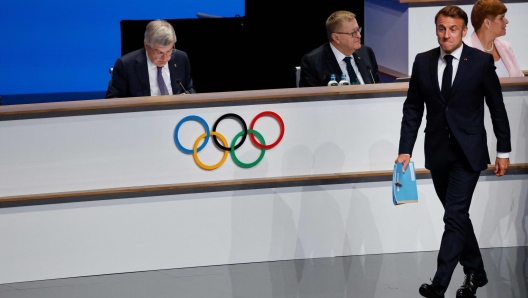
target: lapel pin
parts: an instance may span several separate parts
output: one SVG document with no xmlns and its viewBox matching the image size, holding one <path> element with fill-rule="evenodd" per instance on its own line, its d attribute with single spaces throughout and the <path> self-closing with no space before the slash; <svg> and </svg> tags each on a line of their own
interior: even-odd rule
<svg viewBox="0 0 528 298">
<path fill-rule="evenodd" d="M 174 64 L 174 67 L 177 67 L 177 64 Z"/>
<path fill-rule="evenodd" d="M 360 55 L 359 57 L 358 55 L 358 59 L 361 59 Z"/>
<path fill-rule="evenodd" d="M 467 61 L 467 58 L 464 58 L 464 61 Z"/>
</svg>

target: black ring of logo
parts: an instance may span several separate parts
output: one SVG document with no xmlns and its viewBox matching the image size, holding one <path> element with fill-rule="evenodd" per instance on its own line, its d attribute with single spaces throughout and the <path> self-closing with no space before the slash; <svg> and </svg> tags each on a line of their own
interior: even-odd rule
<svg viewBox="0 0 528 298">
<path fill-rule="evenodd" d="M 239 148 L 244 142 L 246 139 L 248 133 L 247 130 L 247 126 L 245 122 L 239 115 L 232 113 L 227 113 L 229 114 L 224 114 L 224 115 L 217 119 L 213 126 L 212 131 L 216 132 L 217 125 L 224 119 L 227 118 L 233 118 L 237 120 L 238 120 L 238 122 L 242 124 L 244 133 L 239 144 L 235 145 L 235 150 Z M 221 145 L 216 136 L 212 136 L 212 138 L 217 147 L 222 148 L 220 149 L 230 151 L 231 149 L 230 147 L 226 147 L 222 145 Z"/>
</svg>

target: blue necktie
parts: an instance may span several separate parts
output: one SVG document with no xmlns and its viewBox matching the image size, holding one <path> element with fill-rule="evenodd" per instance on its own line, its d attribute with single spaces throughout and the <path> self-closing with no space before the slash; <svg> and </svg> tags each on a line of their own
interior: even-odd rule
<svg viewBox="0 0 528 298">
<path fill-rule="evenodd" d="M 162 73 L 162 67 L 157 67 L 158 72 L 157 73 L 157 79 L 161 95 L 169 95 L 168 90 L 163 78 Z"/>
<path fill-rule="evenodd" d="M 443 73 L 441 91 L 443 97 L 446 102 L 449 100 L 449 96 L 451 88 L 452 80 L 452 76 L 453 68 L 452 64 L 453 56 L 451 55 L 445 55 L 444 58 L 446 62 L 446 66 L 444 71 Z"/>
<path fill-rule="evenodd" d="M 354 85 L 356 84 L 360 84 L 360 83 L 356 74 L 352 66 L 351 61 L 351 57 L 346 57 L 343 59 L 345 62 L 347 67 L 347 71 L 349 75 L 350 81 L 350 83 Z"/>
</svg>

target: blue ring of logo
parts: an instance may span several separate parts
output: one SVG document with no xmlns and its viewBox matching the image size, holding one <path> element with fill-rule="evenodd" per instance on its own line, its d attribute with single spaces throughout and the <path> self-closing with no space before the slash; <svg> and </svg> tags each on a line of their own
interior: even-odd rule
<svg viewBox="0 0 528 298">
<path fill-rule="evenodd" d="M 177 125 L 174 132 L 174 140 L 177 147 L 183 152 L 187 154 L 192 154 L 194 150 L 184 148 L 179 141 L 178 136 L 178 134 L 180 127 L 184 122 L 193 120 L 198 122 L 201 123 L 205 130 L 207 135 L 206 136 L 203 143 L 197 150 L 198 152 L 202 150 L 207 144 L 210 138 L 210 130 L 206 121 L 202 118 L 198 116 L 194 115 L 189 115 L 191 116 L 187 116 L 181 120 L 180 121 Z"/>
</svg>

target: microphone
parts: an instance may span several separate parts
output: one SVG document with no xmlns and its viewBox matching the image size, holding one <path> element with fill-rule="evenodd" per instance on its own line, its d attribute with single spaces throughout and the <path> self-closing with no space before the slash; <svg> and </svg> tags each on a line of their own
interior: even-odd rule
<svg viewBox="0 0 528 298">
<path fill-rule="evenodd" d="M 371 69 L 372 68 L 368 67 L 367 68 L 371 76 L 373 83 L 374 84 L 376 84 L 376 82 L 373 77 L 371 70 Z"/>
<path fill-rule="evenodd" d="M 177 79 L 176 82 L 181 86 L 184 91 L 185 94 L 190 94 L 184 87 L 181 80 L 179 79 Z"/>
</svg>

